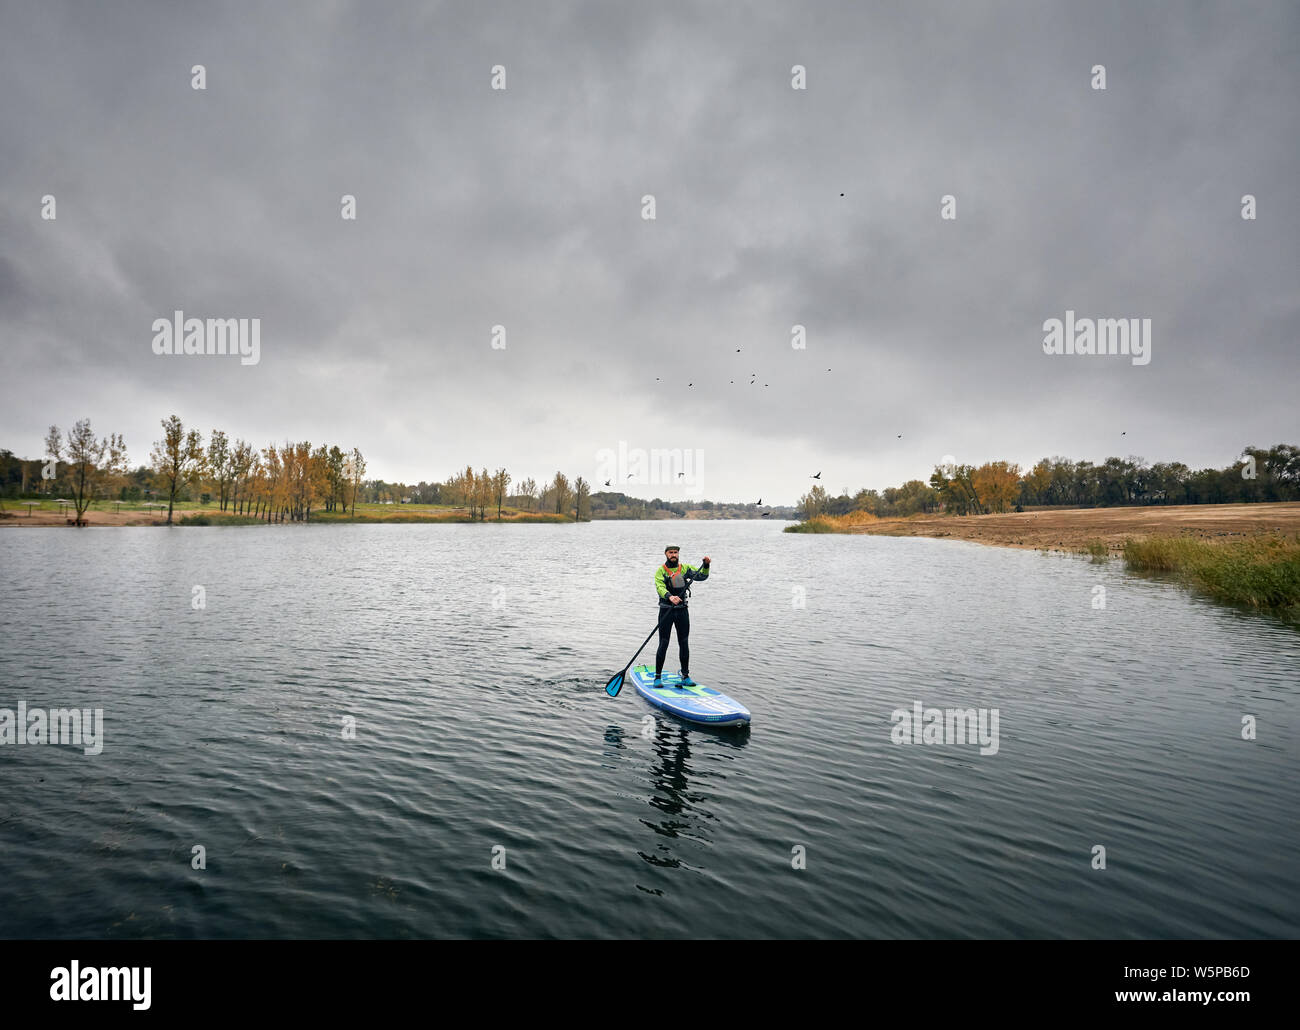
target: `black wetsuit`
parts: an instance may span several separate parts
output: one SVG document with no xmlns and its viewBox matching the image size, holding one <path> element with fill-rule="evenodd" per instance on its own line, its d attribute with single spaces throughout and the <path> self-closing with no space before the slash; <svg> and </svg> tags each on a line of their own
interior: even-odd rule
<svg viewBox="0 0 1300 1030">
<path fill-rule="evenodd" d="M 690 624 L 686 591 L 690 588 L 690 582 L 707 579 L 709 569 L 687 566 L 680 564 L 674 569 L 669 569 L 665 566 L 661 566 L 665 574 L 665 584 L 668 594 L 681 597 L 680 603 L 675 605 L 664 596 L 659 599 L 659 641 L 656 655 L 655 676 L 661 675 L 673 627 L 677 629 L 681 673 L 684 678 L 689 675 L 689 640 Z M 681 573 L 686 582 L 682 588 L 674 588 L 667 582 L 668 576 Z"/>
</svg>

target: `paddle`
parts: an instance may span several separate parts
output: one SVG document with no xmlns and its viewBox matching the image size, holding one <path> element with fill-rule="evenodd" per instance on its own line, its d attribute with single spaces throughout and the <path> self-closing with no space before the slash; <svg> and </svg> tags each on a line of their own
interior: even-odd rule
<svg viewBox="0 0 1300 1030">
<path fill-rule="evenodd" d="M 628 670 L 644 648 L 649 642 L 660 630 L 663 623 L 664 614 L 675 610 L 671 607 L 665 609 L 660 614 L 658 623 L 623 669 L 609 680 L 604 688 L 610 697 L 617 697 L 622 687 L 624 678 Z M 689 586 L 694 577 L 689 571 L 685 576 L 687 583 L 687 593 L 689 590 Z"/>
</svg>

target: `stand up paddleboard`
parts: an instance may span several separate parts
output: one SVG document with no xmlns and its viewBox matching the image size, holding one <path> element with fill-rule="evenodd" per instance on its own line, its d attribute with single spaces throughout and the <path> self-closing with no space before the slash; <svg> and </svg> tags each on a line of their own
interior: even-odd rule
<svg viewBox="0 0 1300 1030">
<path fill-rule="evenodd" d="M 659 687 L 654 687 L 654 668 L 642 664 L 631 671 L 631 679 L 638 693 L 651 704 L 682 719 L 713 726 L 742 726 L 750 723 L 751 714 L 745 707 L 723 693 L 707 686 L 697 685 L 690 687 L 681 687 L 679 674 L 664 673 Z"/>
</svg>

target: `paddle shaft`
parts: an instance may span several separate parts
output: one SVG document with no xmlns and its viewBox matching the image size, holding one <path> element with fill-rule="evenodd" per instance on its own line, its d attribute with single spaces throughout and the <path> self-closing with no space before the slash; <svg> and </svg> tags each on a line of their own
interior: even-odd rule
<svg viewBox="0 0 1300 1030">
<path fill-rule="evenodd" d="M 645 647 L 655 635 L 659 633 L 663 624 L 663 617 L 664 613 L 661 612 L 657 626 L 651 632 L 626 666 L 624 667 L 623 674 L 625 674 Z M 664 609 L 665 612 L 669 612 L 674 609 Z"/>
</svg>

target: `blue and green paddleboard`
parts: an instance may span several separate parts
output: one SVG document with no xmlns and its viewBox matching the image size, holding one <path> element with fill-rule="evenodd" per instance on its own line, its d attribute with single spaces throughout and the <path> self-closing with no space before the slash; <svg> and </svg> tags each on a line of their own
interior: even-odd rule
<svg viewBox="0 0 1300 1030">
<path fill-rule="evenodd" d="M 664 672 L 659 688 L 654 686 L 654 668 L 647 665 L 640 665 L 631 670 L 631 677 L 637 692 L 651 704 L 685 720 L 716 726 L 742 726 L 750 723 L 751 713 L 744 706 L 717 690 L 703 685 L 684 687 L 680 684 L 680 674 Z"/>
</svg>

